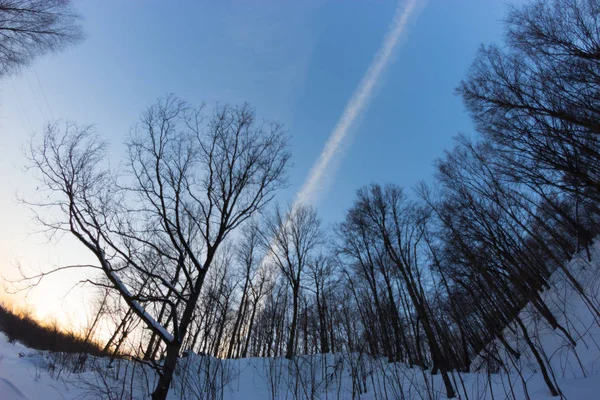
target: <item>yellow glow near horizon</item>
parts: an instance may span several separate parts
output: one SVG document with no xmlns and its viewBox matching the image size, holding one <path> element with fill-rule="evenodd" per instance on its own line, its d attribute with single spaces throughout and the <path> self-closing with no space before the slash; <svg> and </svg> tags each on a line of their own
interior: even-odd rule
<svg viewBox="0 0 600 400">
<path fill-rule="evenodd" d="M 312 202 L 319 191 L 326 173 L 331 173 L 331 162 L 339 152 L 344 140 L 360 115 L 366 108 L 386 67 L 392 58 L 394 52 L 402 38 L 410 21 L 425 1 L 421 0 L 406 0 L 399 3 L 393 20 L 382 43 L 364 76 L 349 100 L 344 111 L 297 196 L 296 202 Z M 20 264 L 29 272 L 48 269 L 56 266 L 96 262 L 86 250 L 72 238 L 66 235 L 57 243 L 45 243 L 43 237 L 27 235 L 39 228 L 31 220 L 31 215 L 26 207 L 21 207 L 18 212 L 6 216 L 2 222 L 5 227 L 0 233 L 0 273 L 11 280 L 17 278 L 15 265 Z M 87 323 L 89 316 L 88 306 L 93 292 L 89 287 L 76 287 L 65 299 L 64 296 L 71 287 L 86 276 L 86 272 L 70 270 L 47 277 L 40 285 L 32 290 L 27 298 L 23 294 L 15 295 L 2 295 L 6 300 L 17 305 L 31 305 L 39 319 L 49 321 L 56 319 L 65 326 L 83 326 Z M 17 177 L 12 177 L 12 185 L 20 190 L 35 192 L 35 182 L 24 173 Z M 0 207 L 5 206 L 8 200 L 0 197 Z M 13 205 L 4 209 L 16 209 Z M 13 231 L 6 227 L 14 227 Z"/>
<path fill-rule="evenodd" d="M 51 242 L 43 235 L 31 235 L 25 232 L 13 236 L 0 242 L 0 272 L 3 279 L 0 297 L 5 303 L 14 305 L 18 308 L 30 309 L 36 318 L 42 321 L 50 323 L 56 321 L 65 328 L 77 330 L 82 329 L 88 321 L 90 309 L 87 305 L 94 296 L 94 291 L 88 286 L 77 285 L 77 282 L 89 276 L 90 271 L 80 270 L 68 270 L 49 275 L 42 280 L 40 284 L 30 290 L 13 293 L 16 289 L 10 281 L 20 280 L 19 267 L 27 274 L 35 274 L 41 271 L 47 271 L 57 266 L 88 262 L 93 263 L 93 259 L 87 251 L 74 239 L 66 235 L 57 242 Z M 35 227 L 31 223 L 22 225 L 23 231 L 34 232 Z M 23 287 L 23 284 L 16 284 L 17 287 Z"/>
</svg>

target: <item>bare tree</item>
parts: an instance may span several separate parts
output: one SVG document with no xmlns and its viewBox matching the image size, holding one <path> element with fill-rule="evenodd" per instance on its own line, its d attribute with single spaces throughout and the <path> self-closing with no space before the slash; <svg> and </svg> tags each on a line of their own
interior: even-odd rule
<svg viewBox="0 0 600 400">
<path fill-rule="evenodd" d="M 232 331 L 227 353 L 227 357 L 239 356 L 242 348 L 242 332 L 251 307 L 250 321 L 247 322 L 247 331 L 246 335 L 250 336 L 256 309 L 256 305 L 252 306 L 251 298 L 255 284 L 259 284 L 257 274 L 260 269 L 260 263 L 262 259 L 262 254 L 260 251 L 260 240 L 259 227 L 257 221 L 253 221 L 242 228 L 242 236 L 236 247 L 236 258 L 239 265 L 241 275 L 239 278 L 242 283 L 241 288 L 241 296 Z M 233 351 L 237 348 L 237 352 Z"/>
<path fill-rule="evenodd" d="M 331 339 L 329 337 L 327 317 L 328 302 L 329 298 L 328 293 L 331 289 L 332 285 L 331 281 L 335 278 L 335 265 L 332 260 L 322 253 L 311 259 L 308 265 L 309 271 L 309 275 L 312 286 L 311 290 L 314 291 L 316 310 L 317 308 L 318 327 L 320 350 L 321 353 L 329 353 L 331 348 L 330 343 Z"/>
<path fill-rule="evenodd" d="M 596 0 L 537 0 L 509 10 L 506 27 L 506 46 L 483 46 L 474 61 L 466 80 L 461 83 L 458 90 L 479 131 L 492 140 L 503 152 L 505 164 L 521 181 L 539 183 L 579 194 L 584 191 L 596 201 L 600 198 L 600 162 L 600 63 L 600 2 Z"/>
<path fill-rule="evenodd" d="M 70 0 L 0 0 L 0 77 L 16 71 L 23 66 L 29 65 L 35 58 L 49 52 L 57 51 L 79 41 L 83 36 L 79 24 L 80 17 L 72 9 Z"/>
<path fill-rule="evenodd" d="M 40 223 L 51 231 L 71 233 L 97 258 L 98 268 L 135 314 L 165 345 L 166 359 L 156 366 L 160 378 L 153 395 L 154 400 L 166 398 L 177 360 L 195 310 L 206 275 L 217 255 L 217 251 L 231 232 L 264 207 L 272 198 L 276 190 L 286 185 L 286 171 L 290 156 L 286 149 L 286 138 L 278 123 L 256 123 L 254 110 L 247 104 L 240 106 L 218 106 L 208 118 L 203 113 L 204 107 L 193 108 L 173 96 L 168 96 L 147 110 L 127 141 L 128 157 L 120 175 L 105 166 L 106 146 L 90 129 L 70 124 L 51 124 L 47 128 L 42 141 L 32 143 L 30 151 L 31 165 L 40 174 L 40 187 L 45 193 L 44 200 L 28 202 L 39 208 L 50 208 L 52 212 L 38 214 Z M 163 307 L 165 318 L 159 319 L 158 315 Z"/>
<path fill-rule="evenodd" d="M 286 348 L 286 356 L 289 360 L 295 355 L 299 302 L 301 286 L 301 282 L 305 268 L 308 264 L 312 253 L 322 241 L 321 222 L 312 206 L 301 205 L 291 206 L 284 212 L 278 207 L 272 215 L 266 219 L 262 233 L 262 244 L 267 251 L 268 260 L 272 261 L 277 266 L 292 292 L 292 318 L 289 336 Z"/>
<path fill-rule="evenodd" d="M 448 398 L 455 397 L 456 393 L 448 375 L 449 367 L 442 350 L 437 332 L 437 326 L 433 318 L 423 284 L 422 259 L 420 248 L 423 244 L 424 231 L 423 222 L 426 216 L 421 209 L 407 199 L 400 187 L 393 185 L 387 185 L 383 187 L 376 185 L 370 185 L 359 190 L 354 204 L 347 214 L 346 225 L 352 229 L 362 230 L 367 233 L 367 237 L 375 237 L 381 242 L 389 260 L 396 268 L 402 281 L 417 315 L 417 325 L 421 322 L 426 337 L 433 363 L 433 371 L 440 370 L 445 385 Z M 417 333 L 416 340 L 420 339 Z"/>
</svg>

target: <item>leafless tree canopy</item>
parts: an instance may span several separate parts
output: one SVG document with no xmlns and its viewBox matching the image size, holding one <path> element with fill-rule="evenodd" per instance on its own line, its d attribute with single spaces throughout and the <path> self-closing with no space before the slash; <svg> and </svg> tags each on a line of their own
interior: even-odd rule
<svg viewBox="0 0 600 400">
<path fill-rule="evenodd" d="M 70 0 L 0 0 L 0 77 L 18 70 L 21 67 L 30 64 L 33 59 L 46 53 L 59 50 L 78 41 L 83 37 L 79 23 L 79 17 L 72 8 Z"/>
<path fill-rule="evenodd" d="M 118 292 L 131 309 L 168 348 L 167 362 L 161 367 L 163 380 L 155 392 L 156 399 L 165 397 L 179 351 L 188 331 L 207 272 L 217 259 L 217 251 L 232 231 L 265 207 L 278 189 L 286 185 L 286 169 L 289 159 L 285 136 L 279 123 L 258 123 L 251 106 L 218 106 L 207 116 L 203 106 L 194 109 L 172 95 L 146 110 L 127 141 L 127 160 L 119 171 L 110 171 L 105 160 L 107 147 L 90 128 L 69 124 L 50 124 L 41 142 L 32 143 L 30 154 L 31 165 L 41 176 L 41 187 L 47 196 L 35 205 L 51 209 L 51 213 L 40 215 L 40 222 L 50 230 L 69 232 L 94 254 L 111 287 Z M 226 259 L 220 265 L 226 268 Z"/>
<path fill-rule="evenodd" d="M 595 0 L 560 0 L 544 1 L 538 0 L 525 7 L 514 7 L 508 14 L 505 46 L 482 46 L 472 66 L 467 79 L 461 83 L 458 90 L 479 131 L 504 152 L 505 166 L 526 181 L 541 181 L 560 188 L 575 191 L 585 187 L 598 193 L 600 135 L 600 3 Z"/>
<path fill-rule="evenodd" d="M 342 222 L 329 229 L 324 228 L 315 208 L 301 204 L 267 210 L 277 190 L 285 185 L 289 159 L 284 132 L 278 123 L 258 122 L 251 106 L 193 107 L 170 95 L 145 111 L 127 139 L 125 162 L 109 168 L 106 146 L 90 127 L 67 123 L 49 124 L 41 141 L 31 144 L 31 166 L 40 178 L 39 197 L 32 203 L 42 226 L 50 232 L 73 234 L 96 258 L 98 275 L 89 279 L 103 290 L 99 309 L 110 318 L 114 331 L 104 350 L 117 353 L 138 324 L 144 327 L 134 353 L 156 368 L 159 378 L 152 399 L 165 399 L 178 357 L 194 352 L 219 357 L 267 357 L 270 393 L 275 399 L 281 370 L 277 365 L 287 365 L 296 381 L 292 396 L 299 397 L 301 386 L 309 398 L 319 397 L 312 390 L 338 376 L 338 368 L 351 372 L 353 399 L 372 389 L 375 398 L 414 398 L 402 389 L 403 377 L 393 376 L 378 388 L 365 359 L 402 363 L 441 375 L 447 397 L 471 398 L 459 373 L 479 369 L 520 377 L 527 398 L 528 379 L 522 371 L 527 367 L 542 375 L 550 395 L 561 396 L 559 372 L 540 338 L 541 330 L 551 329 L 564 353 L 581 349 L 583 338 L 563 299 L 544 294 L 559 280 L 581 302 L 599 324 L 598 287 L 590 289 L 580 273 L 599 276 L 590 248 L 600 229 L 600 0 L 537 0 L 508 12 L 506 45 L 482 47 L 459 90 L 479 132 L 473 139 L 462 135 L 437 163 L 433 185 L 420 184 L 415 193 L 393 184 L 372 184 L 359 189 Z M 336 365 L 328 366 L 320 384 L 306 354 L 338 353 Z M 512 382 L 502 398 L 518 399 Z M 422 398 L 440 398 L 431 386 Z M 571 264 L 574 255 L 585 260 Z M 100 323 L 97 317 L 88 332 Z"/>
<path fill-rule="evenodd" d="M 301 204 L 289 207 L 285 212 L 278 207 L 272 215 L 266 219 L 262 232 L 262 244 L 269 259 L 277 268 L 289 286 L 292 297 L 292 317 L 289 336 L 286 351 L 286 358 L 291 359 L 295 353 L 298 318 L 299 299 L 302 281 L 305 276 L 305 269 L 312 261 L 315 251 L 319 245 L 323 243 L 323 232 L 321 228 L 321 223 L 314 208 Z"/>
</svg>

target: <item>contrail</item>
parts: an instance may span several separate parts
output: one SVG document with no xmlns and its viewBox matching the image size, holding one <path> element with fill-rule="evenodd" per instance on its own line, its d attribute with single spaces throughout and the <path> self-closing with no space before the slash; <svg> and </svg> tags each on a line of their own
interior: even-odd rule
<svg viewBox="0 0 600 400">
<path fill-rule="evenodd" d="M 318 159 L 311 169 L 309 175 L 301 189 L 298 193 L 291 209 L 291 215 L 297 207 L 315 200 L 326 171 L 334 157 L 338 153 L 345 138 L 356 119 L 369 103 L 374 89 L 380 78 L 383 71 L 389 63 L 395 49 L 406 30 L 408 24 L 412 15 L 426 0 L 401 0 L 396 9 L 393 21 L 385 37 L 382 45 L 377 52 L 366 73 L 350 99 L 341 117 L 333 130 Z M 269 254 L 265 254 L 261 262 L 261 268 L 267 268 Z M 280 231 L 287 229 L 290 222 L 289 215 L 283 225 L 279 227 Z M 272 250 L 274 238 L 272 237 L 270 246 Z"/>
<path fill-rule="evenodd" d="M 297 195 L 294 206 L 315 201 L 325 175 L 334 157 L 338 154 L 342 144 L 349 132 L 356 119 L 370 102 L 374 89 L 391 58 L 398 43 L 405 33 L 411 16 L 418 7 L 419 0 L 400 1 L 396 9 L 392 24 L 385 37 L 382 45 L 376 54 L 365 75 L 349 100 L 341 117 L 333 130 L 318 159 L 311 169 L 308 177 Z"/>
</svg>

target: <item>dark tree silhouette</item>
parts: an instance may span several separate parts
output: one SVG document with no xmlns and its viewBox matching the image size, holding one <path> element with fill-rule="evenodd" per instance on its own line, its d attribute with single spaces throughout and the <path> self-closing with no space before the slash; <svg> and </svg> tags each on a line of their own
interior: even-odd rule
<svg viewBox="0 0 600 400">
<path fill-rule="evenodd" d="M 82 32 L 79 23 L 80 18 L 72 8 L 70 0 L 0 0 L 0 77 L 18 71 L 21 67 L 29 65 L 35 58 L 49 52 L 58 51 L 82 39 Z"/>
<path fill-rule="evenodd" d="M 262 244 L 267 252 L 268 260 L 275 264 L 288 284 L 292 294 L 292 318 L 286 350 L 286 356 L 289 360 L 296 354 L 296 342 L 300 293 L 305 270 L 317 246 L 322 243 L 323 237 L 320 220 L 312 207 L 301 205 L 291 206 L 285 212 L 278 208 L 265 222 L 263 230 Z"/>
<path fill-rule="evenodd" d="M 166 346 L 165 362 L 155 365 L 161 375 L 152 399 L 166 399 L 178 356 L 194 314 L 207 272 L 218 258 L 218 250 L 232 231 L 266 206 L 277 190 L 286 184 L 286 171 L 289 158 L 284 135 L 280 124 L 257 124 L 251 106 L 218 106 L 208 118 L 203 115 L 203 107 L 193 108 L 171 95 L 146 110 L 127 142 L 128 156 L 125 168 L 118 174 L 105 167 L 106 146 L 89 129 L 70 124 L 63 126 L 56 124 L 49 125 L 41 142 L 32 143 L 30 154 L 31 166 L 40 174 L 40 190 L 47 194 L 43 201 L 30 204 L 52 209 L 53 213 L 41 213 L 39 221 L 50 230 L 68 232 L 80 241 L 97 259 L 99 269 L 135 314 Z"/>
<path fill-rule="evenodd" d="M 505 166 L 521 181 L 553 186 L 580 195 L 585 193 L 596 200 L 600 199 L 600 85 L 600 3 L 596 0 L 538 0 L 525 6 L 512 8 L 508 14 L 506 47 L 485 46 L 480 49 L 466 80 L 457 88 L 479 131 L 503 151 Z"/>
</svg>

